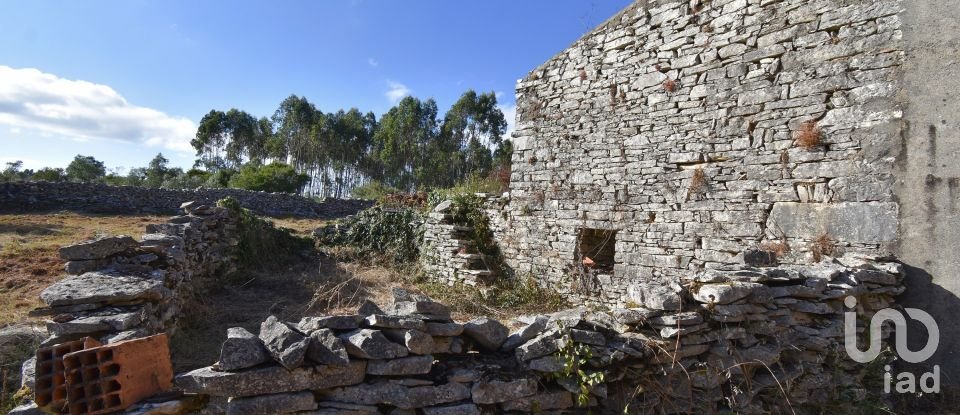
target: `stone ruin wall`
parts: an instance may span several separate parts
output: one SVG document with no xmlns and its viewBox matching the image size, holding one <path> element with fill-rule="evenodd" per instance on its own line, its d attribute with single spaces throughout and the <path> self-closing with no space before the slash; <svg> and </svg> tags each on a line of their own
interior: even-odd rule
<svg viewBox="0 0 960 415">
<path fill-rule="evenodd" d="M 744 252 L 762 245 L 780 250 L 779 263 L 811 263 L 811 248 L 822 234 L 844 252 L 887 253 L 898 236 L 898 205 L 893 196 L 891 170 L 899 149 L 900 107 L 895 98 L 904 57 L 901 41 L 900 1 L 799 0 L 638 1 L 517 83 L 518 111 L 506 228 L 498 242 L 516 274 L 530 274 L 576 299 L 620 306 L 635 301 L 638 284 L 669 284 L 701 270 L 744 263 Z M 572 276 L 579 233 L 582 228 L 616 231 L 614 272 L 600 273 L 587 282 Z M 813 121 L 822 143 L 809 149 L 798 146 L 795 139 Z"/>
<path fill-rule="evenodd" d="M 867 316 L 893 303 L 893 297 L 903 291 L 901 264 L 874 258 L 848 256 L 831 263 L 740 271 L 711 271 L 685 281 L 698 288 L 675 293 L 668 290 L 647 293 L 649 307 L 592 311 L 582 307 L 546 315 L 520 317 L 507 325 L 482 316 L 466 322 L 452 321 L 448 307 L 418 295 L 395 289 L 393 303 L 379 306 L 368 302 L 351 315 L 305 317 L 298 322 L 284 322 L 269 316 L 256 335 L 240 328 L 230 329 L 218 363 L 177 376 L 175 384 L 187 393 L 206 398 L 208 413 L 247 414 L 270 413 L 377 414 L 584 413 L 587 406 L 595 413 L 717 413 L 729 408 L 738 413 L 820 413 L 827 406 L 845 414 L 870 392 L 861 385 L 867 371 L 843 355 L 843 301 L 848 295 L 860 298 L 856 309 Z M 585 387 L 579 377 L 566 375 L 565 356 L 585 359 L 580 369 L 603 376 L 594 384 Z"/>
<path fill-rule="evenodd" d="M 190 200 L 205 204 L 212 204 L 227 197 L 235 198 L 243 207 L 262 215 L 274 217 L 337 218 L 355 213 L 373 205 L 372 201 L 340 199 L 327 199 L 322 202 L 284 193 L 272 193 L 232 189 L 215 189 L 179 190 L 157 189 L 129 186 L 111 186 L 99 184 L 36 182 L 0 183 L 0 213 L 15 213 L 57 210 L 68 210 L 81 212 L 122 214 L 141 213 L 168 214 L 177 212 L 181 203 Z"/>
<path fill-rule="evenodd" d="M 232 414 L 289 413 L 340 414 L 418 413 L 431 414 L 527 413 L 583 413 L 577 402 L 603 413 L 687 413 L 711 413 L 730 408 L 738 413 L 767 413 L 790 410 L 800 413 L 817 413 L 827 406 L 843 412 L 868 392 L 862 387 L 863 367 L 843 358 L 843 301 L 848 295 L 860 298 L 856 309 L 868 316 L 893 303 L 893 296 L 902 292 L 902 265 L 875 258 L 845 256 L 831 263 L 740 271 L 710 271 L 685 281 L 698 288 L 675 293 L 668 290 L 647 293 L 649 307 L 595 311 L 580 308 L 544 315 L 520 317 L 508 325 L 483 317 L 464 322 L 452 321 L 449 308 L 422 296 L 395 289 L 392 303 L 380 306 L 367 302 L 353 314 L 307 317 L 291 323 L 268 317 L 256 335 L 238 327 L 229 330 L 216 364 L 177 375 L 174 384 L 184 395 L 135 406 L 127 414 L 182 413 Z M 579 378 L 566 376 L 565 355 L 586 359 L 580 369 L 603 376 L 583 394 Z"/>
<path fill-rule="evenodd" d="M 353 314 L 307 317 L 296 323 L 267 318 L 257 335 L 238 328 L 230 329 L 216 364 L 175 376 L 174 386 L 187 395 L 172 395 L 128 408 L 128 414 L 183 413 L 229 414 L 288 413 L 345 414 L 404 413 L 419 410 L 426 414 L 579 412 L 578 395 L 599 413 L 622 412 L 626 406 L 639 413 L 697 413 L 732 408 L 741 413 L 766 413 L 793 406 L 799 413 L 826 405 L 849 403 L 867 393 L 861 383 L 866 371 L 843 356 L 843 302 L 849 295 L 858 299 L 857 312 L 868 318 L 902 292 L 903 266 L 883 258 L 849 254 L 821 264 L 710 271 L 684 277 L 677 287 L 646 285 L 639 292 L 641 303 L 600 312 L 581 308 L 545 315 L 522 317 L 506 324 L 482 317 L 465 322 L 452 320 L 448 307 L 418 295 L 395 290 L 392 304 L 365 304 Z M 113 237 L 62 248 L 71 276 L 43 291 L 51 336 L 43 345 L 48 347 L 88 335 L 118 349 L 124 341 L 163 332 L 176 336 L 176 321 L 190 314 L 182 304 L 236 265 L 229 249 L 237 244 L 236 220 L 231 211 L 193 203 L 186 205 L 187 214 L 171 218 L 167 223 L 150 225 L 140 243 L 128 237 Z M 603 378 L 582 394 L 578 379 L 563 374 L 568 368 L 561 359 L 578 349 L 586 373 L 601 373 Z M 36 362 L 24 364 L 24 383 L 43 393 L 34 380 Z M 501 230 L 494 211 L 500 200 L 489 198 L 493 229 Z M 35 405 L 16 409 L 13 414 L 37 414 Z"/>
</svg>

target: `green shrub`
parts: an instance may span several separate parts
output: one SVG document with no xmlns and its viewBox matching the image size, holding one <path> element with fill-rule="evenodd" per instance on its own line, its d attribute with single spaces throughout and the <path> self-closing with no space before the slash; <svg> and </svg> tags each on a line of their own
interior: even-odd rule
<svg viewBox="0 0 960 415">
<path fill-rule="evenodd" d="M 423 231 L 423 214 L 414 208 L 401 208 L 391 209 L 380 206 L 375 206 L 325 228 L 316 235 L 321 244 L 333 246 L 347 246 L 353 248 L 359 256 L 368 258 L 378 258 L 386 256 L 392 260 L 395 265 L 417 261 L 419 254 L 419 246 L 422 241 Z"/>
<path fill-rule="evenodd" d="M 297 173 L 293 167 L 279 162 L 275 162 L 267 165 L 261 165 L 254 163 L 248 163 L 229 179 L 229 187 L 257 191 L 292 193 L 298 193 L 310 181 L 309 176 Z"/>
</svg>

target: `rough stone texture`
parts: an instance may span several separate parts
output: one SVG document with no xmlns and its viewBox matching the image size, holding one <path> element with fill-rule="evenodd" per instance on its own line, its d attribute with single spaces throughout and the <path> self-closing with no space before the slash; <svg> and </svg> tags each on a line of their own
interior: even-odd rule
<svg viewBox="0 0 960 415">
<path fill-rule="evenodd" d="M 139 246 L 138 242 L 129 236 L 122 235 L 118 236 L 105 237 L 95 240 L 60 248 L 58 252 L 61 259 L 68 261 L 80 261 L 104 259 L 116 254 L 135 248 Z"/>
<path fill-rule="evenodd" d="M 827 0 L 811 5 L 803 0 L 761 1 L 726 0 L 694 4 L 677 1 L 635 2 L 517 82 L 517 115 L 509 195 L 489 199 L 487 213 L 507 266 L 515 275 L 529 275 L 571 298 L 571 302 L 623 307 L 629 302 L 673 311 L 675 301 L 647 305 L 629 292 L 634 285 L 665 286 L 692 272 L 744 263 L 744 251 L 782 240 L 791 248 L 778 261 L 782 264 L 804 264 L 812 258 L 812 241 L 828 233 L 840 251 L 874 254 L 891 253 L 902 211 L 893 197 L 894 174 L 903 107 L 895 98 L 905 56 L 901 34 L 901 2 L 893 0 L 854 4 L 843 0 Z M 427 221 L 426 269 L 445 282 L 481 283 L 464 277 L 467 267 L 457 261 L 459 236 L 442 212 L 434 211 Z M 584 229 L 613 231 L 610 267 L 579 270 L 578 248 Z M 807 121 L 815 121 L 820 141 L 807 149 L 797 143 Z"/>
<path fill-rule="evenodd" d="M 332 330 L 326 329 L 322 329 L 314 331 L 310 335 L 310 343 L 307 352 L 306 357 L 315 363 L 334 365 L 344 365 L 349 363 L 349 357 L 346 349 L 341 341 Z"/>
<path fill-rule="evenodd" d="M 471 394 L 470 389 L 458 383 L 452 383 L 436 386 L 407 387 L 391 383 L 379 383 L 375 384 L 365 384 L 326 391 L 318 393 L 325 399 L 342 402 L 368 405 L 387 404 L 403 409 L 409 409 L 427 407 L 469 399 Z"/>
<path fill-rule="evenodd" d="M 685 276 L 668 292 L 678 300 L 678 310 L 615 309 L 610 313 L 580 307 L 546 315 L 521 317 L 518 321 L 528 323 L 509 335 L 500 332 L 500 323 L 485 318 L 466 323 L 460 336 L 433 336 L 414 329 L 317 329 L 310 334 L 346 343 L 348 365 L 338 366 L 307 361 L 289 370 L 273 362 L 234 372 L 200 369 L 178 377 L 177 382 L 186 392 L 217 396 L 247 397 L 313 390 L 318 400 L 317 413 L 370 413 L 378 408 L 386 413 L 447 413 L 460 410 L 470 413 L 479 408 L 496 413 L 573 410 L 575 395 L 585 393 L 594 413 L 621 413 L 626 405 L 649 412 L 712 413 L 732 412 L 750 414 L 775 413 L 787 408 L 799 413 L 813 413 L 824 407 L 839 408 L 838 413 L 851 411 L 855 402 L 836 392 L 864 387 L 865 367 L 850 360 L 844 352 L 844 325 L 847 297 L 855 297 L 857 314 L 866 317 L 892 305 L 894 297 L 903 292 L 904 267 L 891 259 L 859 255 L 846 255 L 816 264 L 756 268 L 740 266 L 708 269 Z M 576 379 L 563 376 L 570 358 L 584 374 L 601 373 L 603 381 L 584 390 Z M 406 355 L 422 346 L 408 338 L 413 333 L 430 340 L 435 352 L 425 356 Z M 406 315 L 404 324 L 426 325 L 427 314 Z M 330 317 L 311 317 L 303 321 L 335 321 Z"/>
<path fill-rule="evenodd" d="M 482 412 L 476 405 L 467 403 L 469 404 L 463 404 L 447 406 L 424 408 L 423 411 L 425 415 L 478 415 Z"/>
<path fill-rule="evenodd" d="M 311 342 L 311 338 L 306 336 L 299 332 L 290 328 L 286 323 L 279 321 L 275 316 L 270 316 L 261 324 L 259 337 L 265 346 L 272 358 L 288 369 L 292 369 L 300 366 L 304 359 Z"/>
<path fill-rule="evenodd" d="M 301 411 L 307 411 L 316 409 L 317 407 L 313 394 L 309 392 L 300 392 L 298 393 L 291 393 L 267 395 L 245 398 L 235 398 L 230 400 L 227 405 L 227 415 L 243 415 L 278 414 L 293 413 Z"/>
<path fill-rule="evenodd" d="M 417 356 L 388 360 L 373 360 L 368 362 L 367 369 L 367 374 L 372 375 L 399 376 L 416 375 L 420 375 L 429 373 L 432 367 L 434 359 L 433 356 Z"/>
<path fill-rule="evenodd" d="M 767 223 L 769 229 L 778 228 L 786 234 L 795 237 L 813 240 L 821 234 L 825 234 L 838 241 L 868 244 L 876 244 L 894 241 L 898 235 L 898 204 L 891 202 L 806 203 L 785 203 L 774 204 Z"/>
<path fill-rule="evenodd" d="M 240 327 L 228 329 L 227 338 L 222 345 L 218 365 L 221 370 L 232 371 L 252 367 L 267 362 L 270 358 L 261 340 L 256 336 L 245 329 Z"/>
<path fill-rule="evenodd" d="M 366 362 L 361 360 L 342 366 L 322 366 L 302 367 L 291 370 L 278 366 L 248 369 L 235 372 L 218 372 L 209 367 L 199 369 L 179 375 L 175 379 L 175 385 L 189 393 L 199 393 L 215 396 L 227 396 L 240 397 L 333 388 L 340 386 L 357 384 L 363 381 L 366 369 Z"/>
<path fill-rule="evenodd" d="M 348 216 L 372 205 L 372 201 L 329 199 L 319 203 L 303 197 L 281 193 L 271 193 L 231 189 L 174 190 L 78 183 L 20 182 L 0 183 L 0 212 L 9 213 L 48 210 L 66 210 L 96 213 L 172 213 L 177 211 L 185 201 L 196 201 L 196 205 L 212 206 L 219 200 L 229 196 L 235 199 L 244 207 L 262 215 L 280 217 L 288 216 L 327 219 Z"/>
<path fill-rule="evenodd" d="M 366 359 L 391 359 L 399 357 L 404 357 L 408 354 L 408 350 L 404 347 L 387 339 L 379 330 L 361 329 L 339 336 L 343 341 L 350 356 Z"/>
<path fill-rule="evenodd" d="M 142 301 L 158 301 L 170 296 L 170 291 L 165 287 L 162 279 L 154 278 L 147 276 L 124 275 L 116 272 L 91 272 L 76 276 L 70 276 L 45 289 L 39 296 L 49 306 L 64 306 L 82 304 L 107 304 L 126 303 Z"/>
<path fill-rule="evenodd" d="M 529 379 L 522 379 L 513 381 L 500 381 L 480 382 L 475 384 L 472 389 L 472 398 L 475 403 L 480 404 L 490 404 L 511 401 L 530 396 L 536 393 L 537 389 L 537 383 Z"/>
<path fill-rule="evenodd" d="M 497 350 L 505 341 L 510 332 L 501 322 L 487 318 L 477 318 L 468 322 L 463 325 L 464 334 L 474 340 L 484 348 L 488 350 Z"/>
</svg>

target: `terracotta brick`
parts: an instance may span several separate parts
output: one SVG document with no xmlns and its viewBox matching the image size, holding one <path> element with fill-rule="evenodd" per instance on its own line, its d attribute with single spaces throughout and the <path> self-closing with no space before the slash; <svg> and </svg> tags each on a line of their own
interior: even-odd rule
<svg viewBox="0 0 960 415">
<path fill-rule="evenodd" d="M 66 396 L 68 413 L 73 414 L 88 414 L 95 415 L 111 413 L 125 409 L 145 398 L 170 389 L 172 385 L 173 373 L 169 352 L 168 339 L 165 333 L 154 336 L 130 340 L 108 345 L 86 349 L 67 354 L 63 358 L 67 391 Z"/>
<path fill-rule="evenodd" d="M 62 412 L 66 409 L 67 397 L 66 378 L 63 358 L 68 354 L 87 349 L 100 346 L 100 342 L 92 338 L 87 337 L 82 339 L 38 349 L 36 353 L 36 374 L 35 401 L 38 406 L 52 412 Z"/>
</svg>

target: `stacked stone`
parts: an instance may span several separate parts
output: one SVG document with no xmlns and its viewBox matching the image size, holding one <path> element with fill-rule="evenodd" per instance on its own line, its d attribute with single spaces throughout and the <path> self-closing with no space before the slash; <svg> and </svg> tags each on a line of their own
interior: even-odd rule
<svg viewBox="0 0 960 415">
<path fill-rule="evenodd" d="M 83 183 L 18 182 L 14 183 L 0 183 L 0 212 L 33 212 L 47 210 L 67 210 L 83 212 L 128 214 L 132 212 L 164 214 L 174 212 L 184 200 L 193 200 L 203 204 L 213 204 L 217 201 L 229 197 L 236 199 L 241 206 L 261 215 L 279 217 L 296 217 L 332 219 L 350 215 L 371 206 L 374 202 L 362 200 L 326 199 L 321 202 L 291 194 L 262 192 L 237 189 L 216 189 L 176 190 Z"/>
<path fill-rule="evenodd" d="M 239 328 L 230 329 L 217 364 L 177 376 L 176 384 L 189 394 L 207 395 L 211 398 L 209 410 L 237 414 L 271 413 L 376 414 L 580 413 L 588 406 L 595 412 L 710 413 L 732 410 L 738 413 L 765 413 L 819 408 L 828 403 L 844 405 L 844 396 L 862 396 L 863 369 L 843 355 L 843 303 L 849 296 L 859 299 L 856 311 L 862 319 L 891 304 L 893 297 L 903 291 L 900 264 L 871 258 L 849 257 L 806 267 L 750 268 L 705 271 L 682 281 L 675 289 L 649 286 L 637 290 L 639 303 L 607 313 L 580 308 L 518 319 L 512 334 L 502 323 L 483 317 L 460 324 L 451 320 L 448 308 L 425 297 L 396 290 L 393 303 L 384 310 L 368 302 L 356 314 L 305 318 L 295 325 L 270 317 L 261 325 L 259 337 Z"/>
<path fill-rule="evenodd" d="M 450 212 L 453 202 L 448 200 L 441 203 L 429 213 L 424 223 L 424 233 L 420 259 L 422 265 L 427 274 L 431 278 L 439 280 L 451 285 L 456 284 L 463 284 L 474 286 L 488 282 L 493 274 L 486 266 L 484 254 L 477 252 L 476 247 L 469 234 L 470 228 L 455 223 Z M 482 193 L 490 205 L 493 198 Z"/>
<path fill-rule="evenodd" d="M 182 205 L 186 215 L 171 217 L 167 223 L 148 225 L 140 243 L 129 236 L 106 237 L 61 248 L 59 254 L 66 262 L 67 277 L 44 290 L 39 296 L 47 307 L 36 310 L 35 314 L 48 315 L 47 330 L 51 336 L 42 344 L 50 345 L 89 336 L 98 338 L 105 344 L 174 330 L 184 299 L 203 285 L 203 281 L 218 273 L 229 273 L 235 269 L 235 259 L 231 249 L 237 245 L 237 219 L 229 210 L 189 202 Z"/>
<path fill-rule="evenodd" d="M 811 246 L 821 235 L 850 252 L 887 253 L 898 232 L 898 205 L 893 197 L 893 167 L 900 151 L 901 110 L 896 99 L 904 62 L 899 1 L 852 2 L 843 0 L 747 0 L 635 2 L 517 83 L 517 117 L 506 231 L 497 238 L 507 263 L 520 274 L 531 273 L 560 291 L 568 291 L 578 229 L 587 228 L 616 231 L 616 272 L 593 293 L 568 293 L 575 302 L 591 300 L 610 306 L 621 306 L 631 283 L 657 279 L 664 283 L 699 270 L 741 263 L 743 252 L 768 242 L 781 243 L 781 263 L 805 263 L 817 256 Z"/>
</svg>

